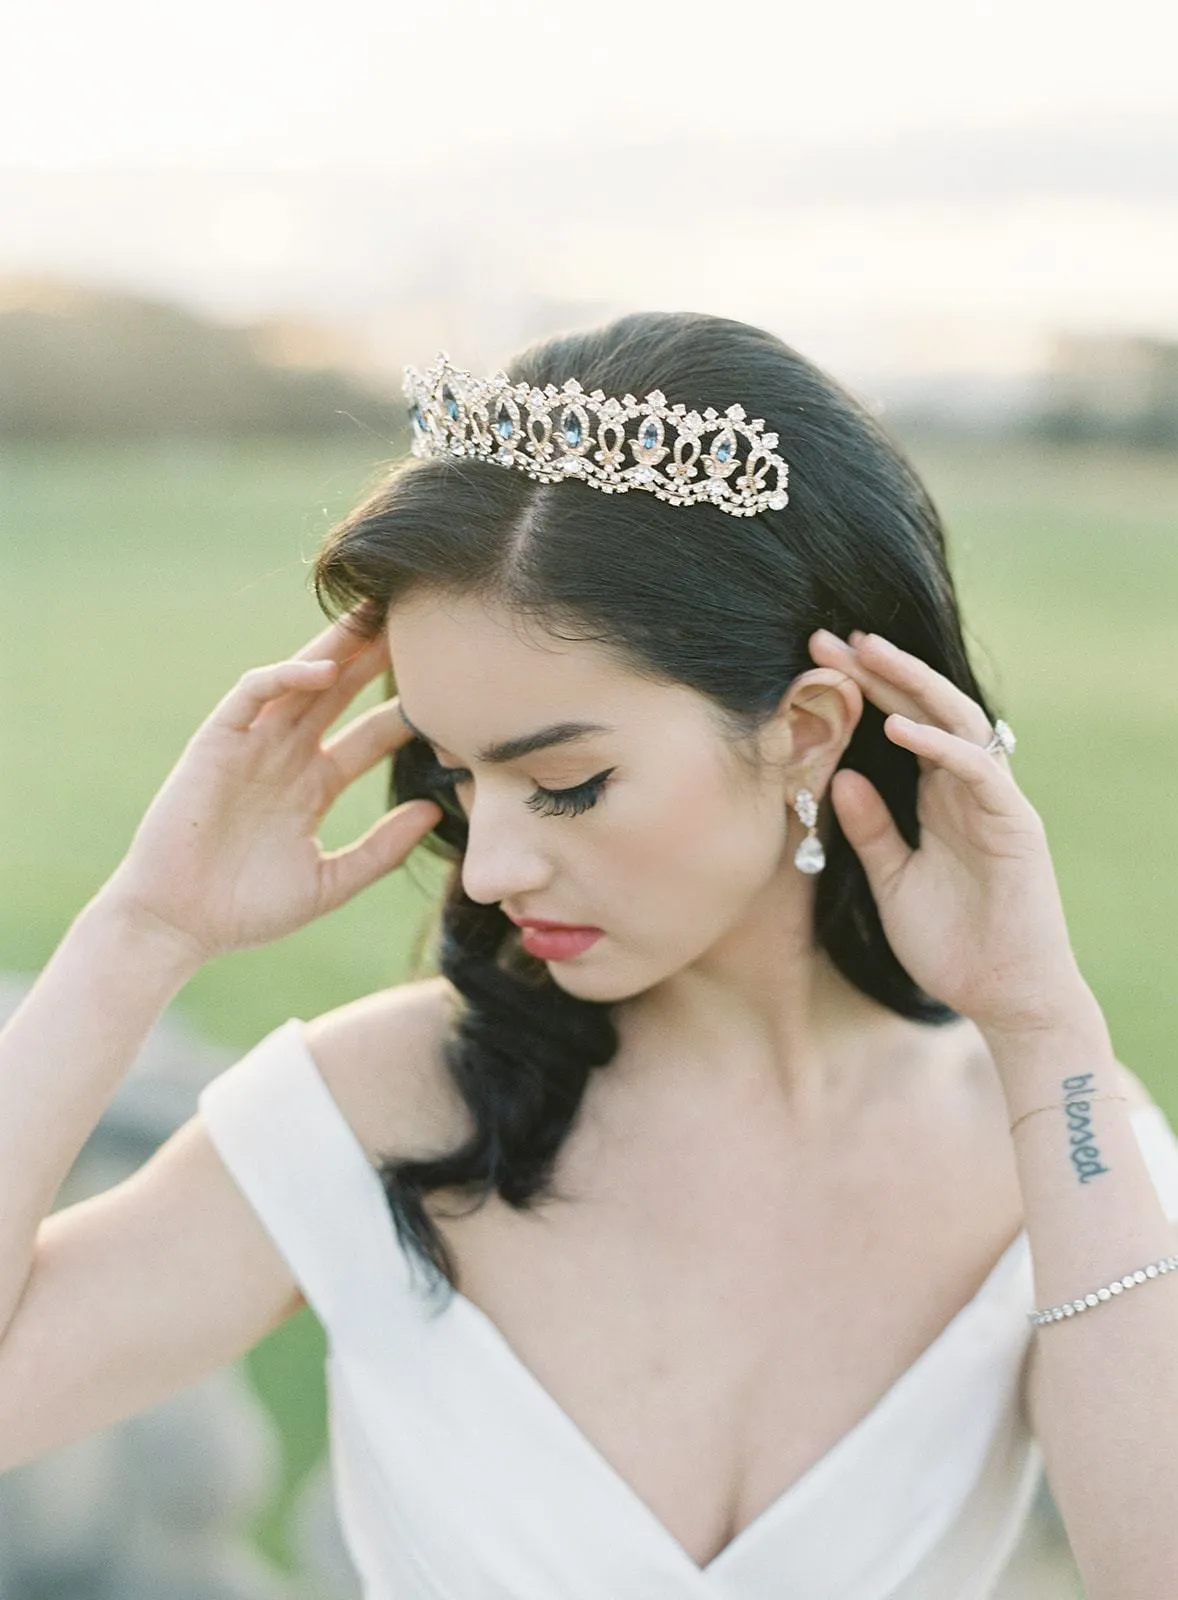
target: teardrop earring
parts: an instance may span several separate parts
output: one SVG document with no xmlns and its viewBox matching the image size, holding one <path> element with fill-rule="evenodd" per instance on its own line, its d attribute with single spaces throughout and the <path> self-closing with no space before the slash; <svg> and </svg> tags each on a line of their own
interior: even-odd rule
<svg viewBox="0 0 1178 1600">
<path fill-rule="evenodd" d="M 812 792 L 806 788 L 801 788 L 793 804 L 798 816 L 809 831 L 799 846 L 794 857 L 795 864 L 800 871 L 809 875 L 813 875 L 822 871 L 826 863 L 824 850 L 816 829 L 818 813 L 818 804 Z"/>
</svg>

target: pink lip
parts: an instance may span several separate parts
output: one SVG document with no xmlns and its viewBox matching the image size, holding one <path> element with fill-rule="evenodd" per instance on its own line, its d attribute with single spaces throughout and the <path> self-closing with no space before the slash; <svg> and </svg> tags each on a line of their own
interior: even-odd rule
<svg viewBox="0 0 1178 1600">
<path fill-rule="evenodd" d="M 546 961 L 562 961 L 572 959 L 584 953 L 603 936 L 602 930 L 564 926 L 541 927 L 526 922 L 522 927 L 521 944 L 529 954 Z"/>
</svg>

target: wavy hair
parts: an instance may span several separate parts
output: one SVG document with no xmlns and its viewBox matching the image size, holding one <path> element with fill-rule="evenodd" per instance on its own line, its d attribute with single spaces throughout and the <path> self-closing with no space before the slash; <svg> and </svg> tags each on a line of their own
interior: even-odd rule
<svg viewBox="0 0 1178 1600">
<path fill-rule="evenodd" d="M 993 714 L 969 661 L 939 514 L 905 455 L 867 410 L 825 374 L 767 331 L 733 320 L 695 313 L 638 313 L 532 344 L 505 365 L 510 380 L 541 387 L 576 377 L 585 390 L 642 395 L 656 389 L 698 411 L 738 402 L 778 434 L 791 471 L 788 508 L 737 518 L 705 503 L 678 508 L 644 492 L 608 495 L 576 483 L 541 484 L 489 461 L 405 458 L 328 534 L 311 574 L 318 601 L 329 617 L 359 606 L 374 633 L 397 602 L 417 589 L 477 597 L 525 615 L 559 637 L 598 641 L 642 673 L 687 686 L 710 699 L 736 743 L 762 726 L 794 679 L 812 666 L 807 641 L 814 629 L 877 631 L 924 659 Z M 466 820 L 451 791 L 434 787 L 432 751 L 416 739 L 399 749 L 391 767 L 389 803 L 427 796 L 442 806 L 443 818 L 424 845 L 452 862 L 441 908 L 437 965 L 462 998 L 444 1045 L 445 1064 L 473 1119 L 473 1133 L 436 1159 L 384 1159 L 379 1170 L 399 1237 L 426 1267 L 433 1287 L 457 1286 L 457 1266 L 422 1198 L 438 1188 L 456 1189 L 479 1205 L 493 1192 L 518 1210 L 559 1195 L 552 1181 L 556 1157 L 578 1111 L 590 1072 L 608 1066 L 619 1043 L 610 1005 L 568 995 L 519 944 L 519 931 L 498 907 L 472 901 L 461 885 Z M 826 869 L 816 882 L 813 939 L 851 984 L 898 1014 L 933 1026 L 956 1020 L 956 1013 L 917 987 L 889 946 L 861 863 L 831 814 Z M 881 793 L 907 843 L 917 845 L 917 759 L 885 737 L 882 711 L 868 701 L 840 762 L 865 774 Z"/>
</svg>

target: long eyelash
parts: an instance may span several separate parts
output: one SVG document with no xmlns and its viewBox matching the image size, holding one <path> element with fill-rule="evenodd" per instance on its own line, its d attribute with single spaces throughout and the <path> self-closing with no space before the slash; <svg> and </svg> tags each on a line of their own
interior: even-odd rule
<svg viewBox="0 0 1178 1600">
<path fill-rule="evenodd" d="M 596 805 L 614 769 L 611 768 L 579 785 L 566 790 L 551 790 L 538 786 L 534 793 L 525 803 L 529 808 L 546 815 L 578 815 Z"/>
<path fill-rule="evenodd" d="M 545 815 L 579 815 L 596 804 L 614 770 L 610 768 L 579 785 L 564 790 L 554 790 L 538 786 L 534 792 L 524 803 L 531 809 Z M 446 767 L 435 761 L 426 774 L 430 787 L 451 790 L 461 781 L 469 776 L 467 769 Z"/>
</svg>

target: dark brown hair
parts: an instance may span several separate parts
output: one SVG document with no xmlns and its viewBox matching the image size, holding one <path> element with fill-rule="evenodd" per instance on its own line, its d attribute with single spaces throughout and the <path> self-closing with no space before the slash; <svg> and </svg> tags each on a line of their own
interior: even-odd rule
<svg viewBox="0 0 1178 1600">
<path fill-rule="evenodd" d="M 725 318 L 685 313 L 640 313 L 534 344 L 505 365 L 510 379 L 540 386 L 576 377 L 585 389 L 642 396 L 655 389 L 700 411 L 737 402 L 777 433 L 790 469 L 790 504 L 783 510 L 736 518 L 707 503 L 677 508 L 645 492 L 606 495 L 578 482 L 544 485 L 494 463 L 465 458 L 407 459 L 330 533 L 313 569 L 316 594 L 330 616 L 364 602 L 375 630 L 396 602 L 418 588 L 484 597 L 538 622 L 561 637 L 599 641 L 643 673 L 685 685 L 709 698 L 737 737 L 760 726 L 797 675 L 813 666 L 806 643 L 814 628 L 877 630 L 928 662 L 992 713 L 969 663 L 939 515 L 906 457 L 868 412 L 827 376 L 767 331 Z M 569 996 L 518 945 L 518 931 L 497 906 L 472 902 L 459 879 L 466 832 L 463 811 L 439 784 L 429 748 L 414 740 L 397 753 L 389 800 L 429 795 L 445 815 L 426 845 L 454 861 L 442 907 L 438 965 L 463 998 L 446 1050 L 447 1066 L 472 1116 L 474 1131 L 462 1145 L 436 1160 L 387 1160 L 380 1170 L 399 1235 L 438 1276 L 457 1283 L 452 1257 L 421 1198 L 442 1186 L 468 1193 L 475 1205 L 493 1191 L 518 1209 L 553 1196 L 552 1171 L 592 1071 L 606 1067 L 618 1048 L 610 1005 Z M 935 1026 L 957 1014 L 919 989 L 889 947 L 861 864 L 831 815 L 826 869 L 817 881 L 814 938 L 851 984 L 899 1014 Z M 866 774 L 886 800 L 904 838 L 916 845 L 916 759 L 884 736 L 882 713 L 868 701 L 841 762 Z"/>
</svg>

